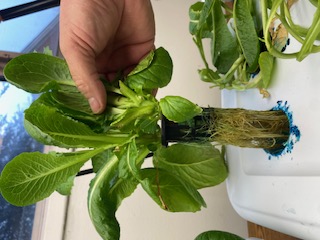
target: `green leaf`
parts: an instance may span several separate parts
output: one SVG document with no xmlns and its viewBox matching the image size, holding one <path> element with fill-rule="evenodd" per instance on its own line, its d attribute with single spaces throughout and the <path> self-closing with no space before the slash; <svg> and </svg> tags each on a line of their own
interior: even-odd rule
<svg viewBox="0 0 320 240">
<path fill-rule="evenodd" d="M 159 102 L 161 110 L 163 114 L 168 120 L 176 122 L 183 122 L 189 120 L 195 116 L 200 114 L 202 112 L 202 108 L 201 108 L 190 101 L 182 97 L 178 96 L 167 96 L 163 98 Z"/>
<path fill-rule="evenodd" d="M 193 186 L 187 182 L 181 179 L 175 175 L 170 173 L 163 169 L 157 169 L 142 169 L 140 172 L 143 180 L 140 180 L 141 185 L 151 198 L 162 208 L 168 211 L 175 212 L 194 212 L 200 210 L 202 206 L 206 206 L 205 202 L 201 196 Z"/>
<path fill-rule="evenodd" d="M 91 110 L 92 109 L 85 110 L 88 103 L 87 99 L 86 101 L 85 99 L 85 103 L 80 99 L 74 101 L 72 100 L 71 99 L 65 101 L 69 102 L 69 100 L 71 100 L 69 104 L 63 104 L 63 102 L 60 103 L 56 101 L 52 96 L 56 94 L 54 90 L 50 92 L 42 93 L 40 97 L 36 99 L 34 104 L 41 104 L 46 106 L 50 108 L 55 108 L 57 111 L 78 121 L 80 121 L 88 125 L 91 129 L 101 131 L 101 129 L 105 123 L 105 114 L 93 114 Z M 71 103 L 72 102 L 74 102 L 74 105 Z"/>
<path fill-rule="evenodd" d="M 273 72 L 274 58 L 269 52 L 265 51 L 266 52 L 262 52 L 259 57 L 259 63 L 260 69 L 262 76 L 262 81 L 260 87 L 263 88 L 268 88 L 271 81 L 272 74 Z"/>
<path fill-rule="evenodd" d="M 155 134 L 155 133 L 160 131 L 160 128 L 158 124 L 157 125 L 158 120 L 158 116 L 150 116 L 150 117 L 140 120 L 137 125 L 140 128 L 142 132 L 149 134 Z"/>
<path fill-rule="evenodd" d="M 231 233 L 226 232 L 222 231 L 209 231 L 202 233 L 195 238 L 195 240 L 244 240 L 244 239 L 238 236 Z"/>
<path fill-rule="evenodd" d="M 80 112 L 87 114 L 94 115 L 87 100 L 86 99 L 83 94 L 82 94 L 78 91 L 76 91 L 76 87 L 75 87 L 74 91 L 65 92 L 61 91 L 52 91 L 47 94 L 51 94 L 52 99 L 58 104 L 73 111 L 77 111 Z"/>
<path fill-rule="evenodd" d="M 209 69 L 205 68 L 205 69 L 198 70 L 198 72 L 202 81 L 206 82 L 215 83 L 215 81 L 220 80 L 218 79 L 222 79 L 221 78 L 217 72 L 216 72 L 211 69 Z"/>
<path fill-rule="evenodd" d="M 56 191 L 62 195 L 66 195 L 66 196 L 71 194 L 71 191 L 74 184 L 74 180 L 76 176 L 75 174 L 74 176 L 70 176 L 67 180 L 67 181 L 61 184 L 60 184 L 56 190 Z"/>
<path fill-rule="evenodd" d="M 4 168 L 1 174 L 0 183 L 1 194 L 10 203 L 17 206 L 24 206 L 33 204 L 47 197 L 59 187 L 63 183 L 67 182 L 69 178 L 77 173 L 83 164 L 93 156 L 103 150 L 100 149 L 83 151 L 72 153 L 58 153 L 52 152 L 48 154 L 38 153 L 40 152 L 28 153 L 22 153 L 9 162 Z"/>
<path fill-rule="evenodd" d="M 235 0 L 234 5 L 234 21 L 236 33 L 243 53 L 247 62 L 248 66 L 247 72 L 254 72 L 258 67 L 258 60 L 260 52 L 260 45 L 258 35 L 255 26 L 253 18 L 251 15 L 248 3 L 248 1 L 244 0 Z"/>
<path fill-rule="evenodd" d="M 134 70 L 132 74 L 130 73 L 127 78 L 128 86 L 136 91 L 140 91 L 141 89 L 150 90 L 158 88 L 161 88 L 165 86 L 170 82 L 172 74 L 173 66 L 171 58 L 169 54 L 165 49 L 161 47 L 155 50 L 152 62 L 150 64 L 147 68 L 142 67 L 138 65 Z M 144 70 L 140 70 L 141 67 Z M 138 70 L 135 69 L 140 69 Z"/>
<path fill-rule="evenodd" d="M 137 124 L 142 120 L 151 116 L 155 115 L 156 108 L 156 104 L 152 103 L 143 106 L 131 108 L 126 110 L 122 115 L 120 115 L 118 119 L 113 122 L 112 122 L 111 126 L 114 126 L 120 129 L 125 132 L 129 132 L 133 131 L 137 132 L 140 130 L 137 128 Z"/>
<path fill-rule="evenodd" d="M 215 1 L 213 8 L 212 21 L 212 31 L 213 33 L 211 45 L 211 51 L 212 61 L 213 65 L 217 68 L 218 72 L 224 74 L 228 72 L 228 71 L 239 56 L 239 51 L 237 42 L 235 37 L 230 31 L 227 24 L 227 21 L 222 10 L 220 1 Z"/>
<path fill-rule="evenodd" d="M 172 212 L 195 212 L 200 210 L 202 206 L 207 207 L 202 197 L 198 191 L 194 187 L 188 183 L 181 180 L 172 174 L 161 169 L 156 169 L 151 168 L 147 169 L 141 169 L 141 176 L 145 180 L 141 181 L 141 185 L 148 194 L 159 206 L 165 210 Z"/>
<path fill-rule="evenodd" d="M 154 58 L 155 53 L 156 52 L 152 51 L 143 59 L 139 62 L 139 64 L 127 75 L 130 76 L 136 74 L 148 68 L 152 62 Z"/>
<path fill-rule="evenodd" d="M 139 106 L 142 101 L 142 100 L 141 96 L 140 96 L 127 86 L 121 81 L 119 81 L 119 85 L 121 93 L 129 99 L 136 105 L 134 106 Z"/>
<path fill-rule="evenodd" d="M 117 154 L 118 158 L 120 159 L 119 164 L 119 177 L 125 179 L 137 181 L 141 181 L 141 179 L 140 170 L 145 158 L 150 151 L 147 147 L 143 146 L 137 146 L 135 141 L 133 139 L 133 141 L 127 144 L 120 153 Z"/>
<path fill-rule="evenodd" d="M 217 0 L 206 0 L 204 3 L 202 8 L 201 11 L 199 20 L 198 29 L 203 29 L 206 25 L 209 18 L 210 17 L 211 17 L 213 7 L 216 1 Z"/>
<path fill-rule="evenodd" d="M 49 46 L 47 46 L 43 48 L 43 53 L 48 55 L 53 56 L 53 51 L 51 50 Z"/>
<path fill-rule="evenodd" d="M 39 93 L 50 90 L 55 89 L 63 89 L 75 86 L 70 74 L 68 67 L 65 61 L 59 58 L 39 53 L 31 53 L 27 54 L 24 54 L 13 59 L 5 66 L 4 71 L 4 75 L 7 81 L 16 86 L 26 91 L 33 93 Z"/>
<path fill-rule="evenodd" d="M 115 199 L 108 198 L 108 194 L 110 190 L 109 183 L 116 179 L 117 179 L 117 168 L 118 160 L 116 156 L 112 156 L 114 157 L 104 165 L 99 171 L 93 180 L 91 181 L 88 196 L 88 209 L 91 220 L 95 227 L 97 231 L 103 239 L 115 240 L 120 238 L 120 227 L 116 218 L 115 215 L 117 208 L 117 203 Z"/>
<path fill-rule="evenodd" d="M 106 163 L 107 162 L 113 157 L 114 153 L 114 149 L 110 148 L 112 149 L 108 149 L 96 155 L 91 159 L 93 168 L 93 170 L 96 174 L 102 166 L 103 167 Z"/>
<path fill-rule="evenodd" d="M 267 8 L 270 9 L 272 8 L 272 4 L 273 0 L 266 0 L 267 2 Z M 318 0 L 314 0 L 316 1 Z"/>
<path fill-rule="evenodd" d="M 94 132 L 86 125 L 80 122 L 74 120 L 58 112 L 56 108 L 52 108 L 35 102 L 25 111 L 25 128 L 30 135 L 39 142 L 49 145 L 54 145 L 62 147 L 112 147 L 124 144 L 132 138 L 127 135 L 102 133 L 100 134 Z"/>
<path fill-rule="evenodd" d="M 138 183 L 137 181 L 121 179 L 118 175 L 118 166 L 119 160 L 114 154 L 100 169 L 95 177 L 91 182 L 88 197 L 88 207 L 89 215 L 97 231 L 104 240 L 116 240 L 120 238 L 120 227 L 115 215 L 117 210 L 121 203 L 123 199 L 127 197 L 132 194 L 136 187 Z"/>
<path fill-rule="evenodd" d="M 228 174 L 227 168 L 223 157 L 219 150 L 217 149 L 209 143 L 180 143 L 169 146 L 168 148 L 161 148 L 155 152 L 154 159 L 154 165 L 158 167 L 174 174 L 184 181 L 188 182 L 198 189 L 217 185 L 224 181 L 227 178 Z"/>
<path fill-rule="evenodd" d="M 191 35 L 197 35 L 199 31 L 199 27 L 198 27 L 201 14 L 202 9 L 204 5 L 204 3 L 202 2 L 196 2 L 196 3 L 190 6 L 189 11 L 189 19 L 190 17 L 189 26 L 189 31 Z"/>
<path fill-rule="evenodd" d="M 138 150 L 136 145 L 135 142 L 130 142 L 123 150 L 123 151 L 118 158 L 120 159 L 119 166 L 119 177 L 122 178 L 126 179 L 135 178 L 139 179 L 139 171 L 136 164 L 137 164 Z"/>
</svg>

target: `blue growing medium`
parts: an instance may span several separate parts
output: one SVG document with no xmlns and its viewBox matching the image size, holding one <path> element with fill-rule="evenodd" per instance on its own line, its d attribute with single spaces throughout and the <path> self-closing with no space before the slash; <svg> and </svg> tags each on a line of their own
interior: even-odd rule
<svg viewBox="0 0 320 240">
<path fill-rule="evenodd" d="M 283 148 L 271 151 L 265 151 L 270 155 L 268 159 L 271 159 L 271 157 L 279 157 L 285 154 L 290 153 L 291 153 L 294 147 L 295 143 L 296 143 L 300 140 L 301 134 L 299 128 L 294 124 L 292 111 L 290 111 L 290 108 L 287 101 L 278 101 L 276 106 L 271 109 L 274 110 L 280 110 L 284 112 L 288 118 L 289 122 L 289 134 L 288 139 L 283 147 Z"/>
</svg>

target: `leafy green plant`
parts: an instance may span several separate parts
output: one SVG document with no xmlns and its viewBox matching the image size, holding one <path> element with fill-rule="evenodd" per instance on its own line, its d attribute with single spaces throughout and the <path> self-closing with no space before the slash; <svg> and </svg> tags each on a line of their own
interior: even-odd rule
<svg viewBox="0 0 320 240">
<path fill-rule="evenodd" d="M 212 83 L 214 87 L 229 89 L 243 90 L 251 88 L 267 89 L 272 76 L 258 74 L 252 82 L 252 76 L 258 73 L 259 69 L 265 72 L 271 72 L 273 65 L 274 58 L 268 52 L 263 50 L 260 43 L 259 37 L 262 26 L 258 23 L 259 18 L 256 12 L 255 1 L 235 1 L 233 10 L 219 0 L 207 0 L 204 2 L 197 2 L 190 7 L 189 13 L 190 19 L 189 30 L 205 64 L 205 68 L 198 71 L 203 81 Z M 205 39 L 210 39 L 210 44 L 211 52 L 210 56 L 212 68 L 205 53 L 204 42 Z"/>
<path fill-rule="evenodd" d="M 131 195 L 139 183 L 145 191 L 162 209 L 172 212 L 196 212 L 207 205 L 198 190 L 207 187 L 214 186 L 224 181 L 228 174 L 223 152 L 210 143 L 216 141 L 222 144 L 231 144 L 246 147 L 276 148 L 286 142 L 289 129 L 287 116 L 281 111 L 256 111 L 240 109 L 203 109 L 181 96 L 166 96 L 158 101 L 152 93 L 152 89 L 164 87 L 170 82 L 173 68 L 171 59 L 166 49 L 160 48 L 147 55 L 127 77 L 120 75 L 112 82 L 104 81 L 108 104 L 104 113 L 97 115 L 93 114 L 87 101 L 74 84 L 65 61 L 49 55 L 36 53 L 25 54 L 11 60 L 4 69 L 5 78 L 16 86 L 32 93 L 40 93 L 40 97 L 25 111 L 24 124 L 26 130 L 32 137 L 43 144 L 75 149 L 75 152 L 50 152 L 46 154 L 38 152 L 25 152 L 12 159 L 1 172 L 0 181 L 0 190 L 3 197 L 14 205 L 23 206 L 35 203 L 49 196 L 55 191 L 64 194 L 70 194 L 74 179 L 85 162 L 91 160 L 95 175 L 91 181 L 88 196 L 88 211 L 94 226 L 103 239 L 120 239 L 120 227 L 115 215 L 123 199 Z M 163 147 L 163 138 L 176 133 L 181 134 L 170 140 L 179 142 L 168 147 Z M 151 152 L 153 156 L 152 167 L 148 168 L 142 167 Z M 235 138 L 229 137 L 229 132 L 234 133 Z M 163 132 L 161 127 L 166 128 L 170 132 Z M 250 125 L 249 134 L 245 133 Z M 159 119 L 163 125 L 159 127 Z"/>
<path fill-rule="evenodd" d="M 208 142 L 178 143 L 166 148 L 161 145 L 161 130 L 158 122 L 163 115 L 176 123 L 189 121 L 195 116 L 201 114 L 203 109 L 181 96 L 167 96 L 158 101 L 152 94 L 152 89 L 166 86 L 171 81 L 172 61 L 166 50 L 160 48 L 149 54 L 127 77 L 121 76 L 111 83 L 104 81 L 107 94 L 108 105 L 105 112 L 99 115 L 93 115 L 86 100 L 78 90 L 71 78 L 67 64 L 64 60 L 44 54 L 34 53 L 22 55 L 12 60 L 5 66 L 4 73 L 7 81 L 29 92 L 42 94 L 25 112 L 25 128 L 32 137 L 44 144 L 77 149 L 73 152 L 50 152 L 46 154 L 38 152 L 28 152 L 20 154 L 9 162 L 1 172 L 0 183 L 0 190 L 3 197 L 12 204 L 19 206 L 30 205 L 47 197 L 55 191 L 65 194 L 70 194 L 73 180 L 85 162 L 91 160 L 95 174 L 91 182 L 88 197 L 88 211 L 94 226 L 103 239 L 119 239 L 120 227 L 115 214 L 123 199 L 131 195 L 139 183 L 147 194 L 164 210 L 172 212 L 196 212 L 207 205 L 198 190 L 205 187 L 214 186 L 224 181 L 227 176 L 227 169 L 223 155 L 217 148 Z M 147 168 L 142 167 L 143 162 L 148 160 L 149 152 L 153 153 L 153 167 Z"/>
<path fill-rule="evenodd" d="M 310 54 L 320 52 L 320 46 L 315 44 L 315 40 L 320 40 L 320 2 L 311 0 L 309 2 L 314 5 L 315 11 L 311 25 L 308 27 L 301 26 L 298 24 L 296 24 L 292 18 L 290 10 L 291 6 L 296 2 L 296 0 L 286 1 L 282 0 L 272 1 L 265 1 L 261 1 L 262 17 L 264 33 L 265 44 L 269 52 L 274 56 L 280 58 L 294 58 L 301 61 Z M 286 39 L 289 34 L 294 38 L 300 43 L 301 43 L 301 47 L 299 51 L 292 53 L 285 53 L 279 50 L 274 40 L 276 36 L 273 36 L 279 34 L 279 29 L 283 29 L 286 33 Z M 276 31 L 272 28 L 275 28 L 274 24 L 275 20 L 279 20 L 279 22 Z"/>
<path fill-rule="evenodd" d="M 202 80 L 222 89 L 227 89 L 244 90 L 252 88 L 258 88 L 265 98 L 270 95 L 267 90 L 271 82 L 274 63 L 276 58 L 295 58 L 300 61 L 310 54 L 315 53 L 320 51 L 320 46 L 314 42 L 319 39 L 320 27 L 320 8 L 319 1 L 310 1 L 316 8 L 311 26 L 307 28 L 295 23 L 290 14 L 290 8 L 297 0 L 264 0 L 260 1 L 248 0 L 234 0 L 233 10 L 221 0 L 207 0 L 203 2 L 197 2 L 190 7 L 189 12 L 190 21 L 189 26 L 189 30 L 204 62 L 205 68 L 198 70 Z M 288 43 L 289 34 L 301 43 L 301 49 L 294 53 L 286 53 L 284 52 Z M 207 38 L 210 43 L 211 54 L 208 62 L 205 52 L 204 42 Z"/>
</svg>

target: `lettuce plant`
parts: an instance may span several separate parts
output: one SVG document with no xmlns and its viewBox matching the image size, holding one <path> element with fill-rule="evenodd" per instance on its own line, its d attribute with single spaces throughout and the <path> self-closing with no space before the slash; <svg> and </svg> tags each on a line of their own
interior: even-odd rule
<svg viewBox="0 0 320 240">
<path fill-rule="evenodd" d="M 158 101 L 152 93 L 153 89 L 167 86 L 170 82 L 173 68 L 171 59 L 166 49 L 158 48 L 143 59 L 130 74 L 124 77 L 120 74 L 113 82 L 103 81 L 107 95 L 107 109 L 100 115 L 93 114 L 87 101 L 75 86 L 65 60 L 46 54 L 32 53 L 22 55 L 13 59 L 5 66 L 4 73 L 7 81 L 26 91 L 41 94 L 25 112 L 24 121 L 25 128 L 32 137 L 43 144 L 74 149 L 74 152 L 50 152 L 46 154 L 38 152 L 26 152 L 17 156 L 6 165 L 0 175 L 0 190 L 3 197 L 9 202 L 18 206 L 33 204 L 49 196 L 55 191 L 64 194 L 70 194 L 74 179 L 84 163 L 91 160 L 94 173 L 88 193 L 88 211 L 94 226 L 103 239 L 120 239 L 120 227 L 115 215 L 123 199 L 131 195 L 139 183 L 145 191 L 162 209 L 172 212 L 196 212 L 207 205 L 198 190 L 202 188 L 214 186 L 224 181 L 228 174 L 223 152 L 210 142 L 246 147 L 278 149 L 286 143 L 289 132 L 288 118 L 283 111 L 256 111 L 240 109 L 222 109 L 202 108 L 180 96 L 166 96 Z M 145 168 L 141 166 L 153 155 L 152 163 L 153 167 Z M 162 146 L 172 141 L 179 142 L 168 147 Z"/>
<path fill-rule="evenodd" d="M 97 115 L 92 113 L 87 101 L 78 90 L 72 79 L 66 61 L 49 55 L 36 53 L 25 54 L 13 59 L 5 66 L 4 73 L 7 81 L 28 92 L 41 94 L 25 112 L 24 126 L 30 135 L 42 144 L 75 149 L 75 152 L 50 152 L 46 154 L 38 152 L 25 152 L 12 159 L 1 172 L 0 181 L 0 192 L 7 201 L 18 206 L 33 204 L 49 196 L 55 191 L 69 195 L 75 177 L 85 162 L 92 161 L 94 173 L 88 194 L 88 211 L 94 226 L 103 239 L 120 239 L 120 227 L 115 215 L 123 199 L 131 195 L 139 183 L 145 191 L 162 209 L 172 212 L 196 212 L 207 205 L 198 190 L 205 187 L 214 186 L 224 181 L 227 176 L 227 169 L 223 155 L 218 149 L 207 141 L 178 143 L 166 148 L 162 146 L 159 121 L 163 115 L 174 123 L 187 122 L 204 111 L 198 106 L 181 96 L 167 96 L 158 101 L 152 94 L 152 89 L 166 86 L 171 80 L 172 62 L 168 52 L 162 47 L 150 53 L 126 78 L 120 74 L 113 82 L 104 81 L 108 104 L 104 113 Z M 146 168 L 142 167 L 151 152 L 153 156 L 153 167 Z"/>
</svg>

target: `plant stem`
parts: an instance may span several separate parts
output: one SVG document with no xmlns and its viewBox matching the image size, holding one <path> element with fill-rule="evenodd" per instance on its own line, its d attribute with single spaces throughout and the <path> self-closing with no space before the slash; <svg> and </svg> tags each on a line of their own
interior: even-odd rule
<svg viewBox="0 0 320 240">
<path fill-rule="evenodd" d="M 302 61 L 311 51 L 312 53 L 313 44 L 320 32 L 320 18 L 319 20 L 320 14 L 320 9 L 318 8 L 314 16 L 312 24 L 309 29 L 305 40 L 299 53 L 298 54 L 297 59 L 298 61 Z"/>
<path fill-rule="evenodd" d="M 283 1 L 284 0 L 276 0 L 271 4 L 273 4 L 270 12 L 268 17 L 267 6 L 267 0 L 262 0 L 261 2 L 263 30 L 265 43 L 266 47 L 270 54 L 274 56 L 274 57 L 286 59 L 296 58 L 297 53 L 291 53 L 285 54 L 276 50 L 272 45 L 270 36 L 269 35 L 269 28 L 272 22 L 277 14 L 277 10 Z"/>
<path fill-rule="evenodd" d="M 198 48 L 199 52 L 204 64 L 205 64 L 206 69 L 209 69 L 209 65 L 206 59 L 203 47 L 203 45 L 201 37 L 198 35 L 197 34 L 195 39 L 194 37 L 193 40 Z"/>
</svg>

